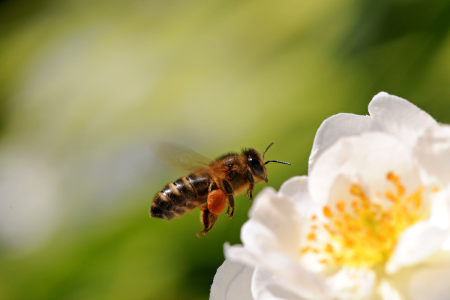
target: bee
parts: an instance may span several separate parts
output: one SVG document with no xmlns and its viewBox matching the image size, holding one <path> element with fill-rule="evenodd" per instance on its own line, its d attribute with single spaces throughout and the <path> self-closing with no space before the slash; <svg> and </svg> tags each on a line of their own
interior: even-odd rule
<svg viewBox="0 0 450 300">
<path fill-rule="evenodd" d="M 273 162 L 290 165 L 290 163 L 276 160 L 269 160 L 264 163 L 264 156 L 267 151 L 274 143 L 273 141 L 261 154 L 253 148 L 245 149 L 240 153 L 229 153 L 221 156 L 214 161 L 210 161 L 189 149 L 173 144 L 166 144 L 158 150 L 153 149 L 154 153 L 164 162 L 193 171 L 192 173 L 166 185 L 162 190 L 155 195 L 150 211 L 150 217 L 159 218 L 168 220 L 181 215 L 197 207 L 201 210 L 200 218 L 204 229 L 197 233 L 198 237 L 209 232 L 213 227 L 224 208 L 228 204 L 227 214 L 229 219 L 233 218 L 235 207 L 234 197 L 244 193 L 253 201 L 253 193 L 254 185 L 263 181 L 268 183 L 266 164 Z"/>
</svg>

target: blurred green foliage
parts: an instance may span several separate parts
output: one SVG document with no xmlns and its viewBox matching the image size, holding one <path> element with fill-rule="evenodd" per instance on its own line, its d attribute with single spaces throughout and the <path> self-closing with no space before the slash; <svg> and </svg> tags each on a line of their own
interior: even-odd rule
<svg viewBox="0 0 450 300">
<path fill-rule="evenodd" d="M 277 141 L 266 157 L 292 162 L 292 166 L 268 165 L 269 185 L 275 188 L 291 176 L 307 174 L 307 161 L 315 132 L 323 119 L 340 112 L 366 114 L 369 101 L 377 92 L 384 91 L 408 99 L 442 122 L 449 122 L 450 94 L 450 3 L 443 1 L 398 0 L 394 1 L 128 1 L 43 0 L 39 1 L 0 1 L 0 210 L 0 299 L 207 299 L 214 274 L 223 261 L 223 243 L 240 244 L 239 233 L 252 204 L 243 196 L 237 197 L 235 218 L 231 221 L 221 216 L 213 231 L 199 240 L 194 233 L 201 230 L 198 209 L 170 222 L 149 218 L 148 209 L 154 196 L 166 183 L 186 174 L 172 172 L 152 158 L 148 145 L 152 140 L 161 139 L 176 141 L 212 158 L 247 146 L 262 150 L 272 141 Z M 256 194 L 265 186 L 261 184 L 256 187 Z"/>
</svg>

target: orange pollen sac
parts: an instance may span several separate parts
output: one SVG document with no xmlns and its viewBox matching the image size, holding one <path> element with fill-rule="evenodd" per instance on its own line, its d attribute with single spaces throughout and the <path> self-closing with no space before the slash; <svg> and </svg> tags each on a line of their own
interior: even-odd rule
<svg viewBox="0 0 450 300">
<path fill-rule="evenodd" d="M 217 215 L 221 213 L 224 209 L 226 205 L 226 200 L 225 195 L 223 191 L 219 189 L 212 191 L 208 196 L 207 202 L 208 206 L 208 210 Z"/>
<path fill-rule="evenodd" d="M 419 186 L 412 193 L 407 194 L 400 177 L 391 172 L 385 177 L 392 187 L 383 193 L 375 193 L 381 196 L 374 201 L 367 196 L 359 184 L 353 184 L 350 188 L 351 199 L 337 201 L 335 206 L 323 206 L 324 221 L 320 221 L 314 216 L 304 244 L 300 251 L 301 255 L 313 254 L 318 256 L 319 261 L 323 264 L 334 266 L 365 267 L 370 268 L 388 261 L 397 242 L 403 231 L 415 223 L 426 218 L 429 214 L 429 207 L 423 199 L 424 186 Z"/>
</svg>

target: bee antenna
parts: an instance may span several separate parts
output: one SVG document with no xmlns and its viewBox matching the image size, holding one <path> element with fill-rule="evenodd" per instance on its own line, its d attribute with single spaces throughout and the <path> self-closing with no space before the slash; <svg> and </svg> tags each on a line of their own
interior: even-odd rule
<svg viewBox="0 0 450 300">
<path fill-rule="evenodd" d="M 267 148 L 266 148 L 262 154 L 262 158 L 264 159 L 264 156 L 267 151 L 274 143 L 275 142 L 273 142 L 269 144 Z"/>
<path fill-rule="evenodd" d="M 291 165 L 291 163 L 282 161 L 274 160 L 268 160 L 270 161 L 266 161 L 265 164 L 269 164 L 267 163 L 274 162 L 284 164 Z"/>
</svg>

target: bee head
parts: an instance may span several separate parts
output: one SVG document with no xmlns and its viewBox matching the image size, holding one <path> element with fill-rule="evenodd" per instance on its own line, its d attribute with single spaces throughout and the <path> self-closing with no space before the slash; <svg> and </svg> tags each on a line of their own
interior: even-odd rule
<svg viewBox="0 0 450 300">
<path fill-rule="evenodd" d="M 249 149 L 244 152 L 247 158 L 247 162 L 253 176 L 259 179 L 255 181 L 259 181 L 263 180 L 267 183 L 268 182 L 267 175 L 267 171 L 263 160 L 263 156 L 257 151 L 255 149 L 251 148 L 252 149 Z"/>
<path fill-rule="evenodd" d="M 267 175 L 267 171 L 265 165 L 270 162 L 275 162 L 284 164 L 291 165 L 289 162 L 285 162 L 276 160 L 271 160 L 264 162 L 264 156 L 267 151 L 274 143 L 273 141 L 264 151 L 262 155 L 254 149 L 250 149 L 244 152 L 245 153 L 247 157 L 247 161 L 253 175 L 257 176 L 260 180 L 264 180 L 267 184 L 268 180 Z"/>
</svg>

